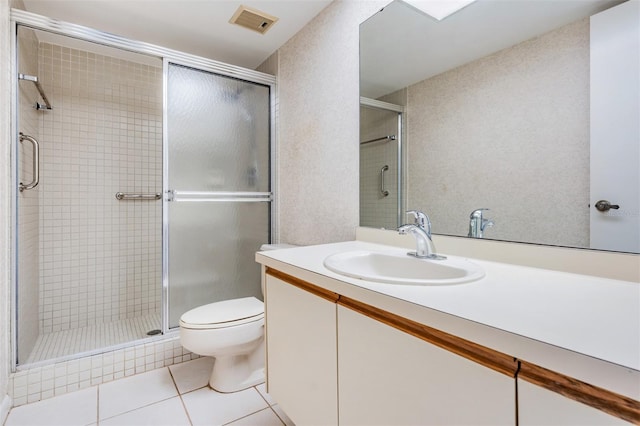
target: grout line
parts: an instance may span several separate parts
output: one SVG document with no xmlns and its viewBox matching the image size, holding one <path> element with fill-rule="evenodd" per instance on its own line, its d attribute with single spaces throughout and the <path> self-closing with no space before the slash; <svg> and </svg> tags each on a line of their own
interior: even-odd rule
<svg viewBox="0 0 640 426">
<path fill-rule="evenodd" d="M 269 409 L 272 407 L 268 406 L 264 408 L 263 408 L 251 413 L 245 415 L 241 417 L 235 419 L 229 422 L 223 424 L 222 426 L 228 425 L 258 413 Z"/>
<path fill-rule="evenodd" d="M 275 410 L 274 408 L 273 410 L 273 406 L 270 406 L 270 407 L 274 412 L 278 418 L 282 423 L 283 425 L 287 425 L 287 424 L 284 419 L 281 418 Z M 274 404 L 274 406 L 276 405 L 278 404 Z"/>
<path fill-rule="evenodd" d="M 281 418 L 280 417 L 277 412 L 273 409 L 273 406 L 269 406 L 269 410 L 270 408 L 271 410 L 282 424 L 282 426 L 286 426 L 286 425 L 285 421 Z"/>
<path fill-rule="evenodd" d="M 185 403 L 179 390 L 175 379 L 173 373 L 169 367 L 164 367 L 167 368 L 178 393 L 179 398 L 190 425 L 194 425 L 190 415 Z M 201 389 L 203 388 L 198 388 Z"/>
<path fill-rule="evenodd" d="M 272 405 L 260 391 L 258 388 L 258 386 L 263 385 L 261 384 L 257 385 L 252 387 L 258 392 L 258 393 L 265 401 L 268 405 L 270 408 Z"/>
<path fill-rule="evenodd" d="M 103 419 L 100 419 L 103 421 L 115 418 L 129 413 L 158 404 L 167 401 L 176 397 L 177 396 L 172 396 L 167 398 L 166 398 L 144 405 L 131 409 Z"/>
<path fill-rule="evenodd" d="M 100 421 L 100 391 L 101 385 L 98 385 L 97 388 L 96 392 L 97 394 L 97 399 L 96 403 L 97 407 L 96 416 L 96 425 L 99 425 Z"/>
</svg>

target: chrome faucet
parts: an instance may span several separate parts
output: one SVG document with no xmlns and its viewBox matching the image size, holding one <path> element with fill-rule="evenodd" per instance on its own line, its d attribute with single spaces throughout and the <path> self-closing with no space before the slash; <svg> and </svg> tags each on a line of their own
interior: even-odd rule
<svg viewBox="0 0 640 426">
<path fill-rule="evenodd" d="M 483 218 L 483 211 L 487 211 L 491 209 L 485 208 L 481 208 L 473 211 L 470 215 L 469 231 L 468 236 L 474 238 L 483 238 L 483 234 L 486 228 L 494 226 L 494 222 L 491 220 Z"/>
<path fill-rule="evenodd" d="M 413 214 L 415 219 L 413 224 L 406 224 L 399 227 L 398 232 L 403 235 L 409 233 L 416 239 L 416 251 L 407 253 L 408 255 L 423 259 L 442 260 L 447 258 L 436 254 L 435 247 L 432 240 L 431 233 L 431 223 L 428 215 L 422 212 L 414 210 L 409 210 L 406 214 Z"/>
</svg>

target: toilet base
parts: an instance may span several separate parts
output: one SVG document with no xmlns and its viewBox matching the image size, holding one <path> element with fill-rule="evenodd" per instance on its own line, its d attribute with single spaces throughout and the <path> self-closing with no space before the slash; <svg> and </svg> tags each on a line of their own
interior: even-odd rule
<svg viewBox="0 0 640 426">
<path fill-rule="evenodd" d="M 249 355 L 239 355 L 241 356 L 216 357 L 209 382 L 209 386 L 216 391 L 223 393 L 230 393 L 239 391 L 264 383 L 265 379 L 264 364 L 257 366 L 248 360 Z"/>
</svg>

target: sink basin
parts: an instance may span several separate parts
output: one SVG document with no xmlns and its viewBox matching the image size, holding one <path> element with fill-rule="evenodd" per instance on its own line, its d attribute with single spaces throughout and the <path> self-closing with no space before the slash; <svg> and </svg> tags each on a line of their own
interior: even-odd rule
<svg viewBox="0 0 640 426">
<path fill-rule="evenodd" d="M 477 265 L 465 259 L 454 257 L 449 257 L 443 260 L 420 259 L 406 255 L 406 251 L 393 251 L 376 252 L 368 251 L 352 251 L 334 254 L 324 259 L 324 266 L 334 272 L 346 276 L 370 281 L 393 284 L 420 285 L 448 285 L 465 283 L 484 278 L 484 271 Z"/>
</svg>

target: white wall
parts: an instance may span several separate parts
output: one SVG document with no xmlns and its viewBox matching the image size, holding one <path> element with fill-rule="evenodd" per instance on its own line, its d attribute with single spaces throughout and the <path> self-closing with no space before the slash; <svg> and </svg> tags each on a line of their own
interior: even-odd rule
<svg viewBox="0 0 640 426">
<path fill-rule="evenodd" d="M 359 134 L 359 24 L 390 1 L 367 0 L 359 1 L 335 0 L 279 50 L 278 84 L 279 96 L 279 132 L 278 167 L 279 175 L 278 196 L 280 241 L 296 244 L 314 244 L 348 240 L 353 239 L 359 218 L 359 172 L 358 168 Z"/>
</svg>

